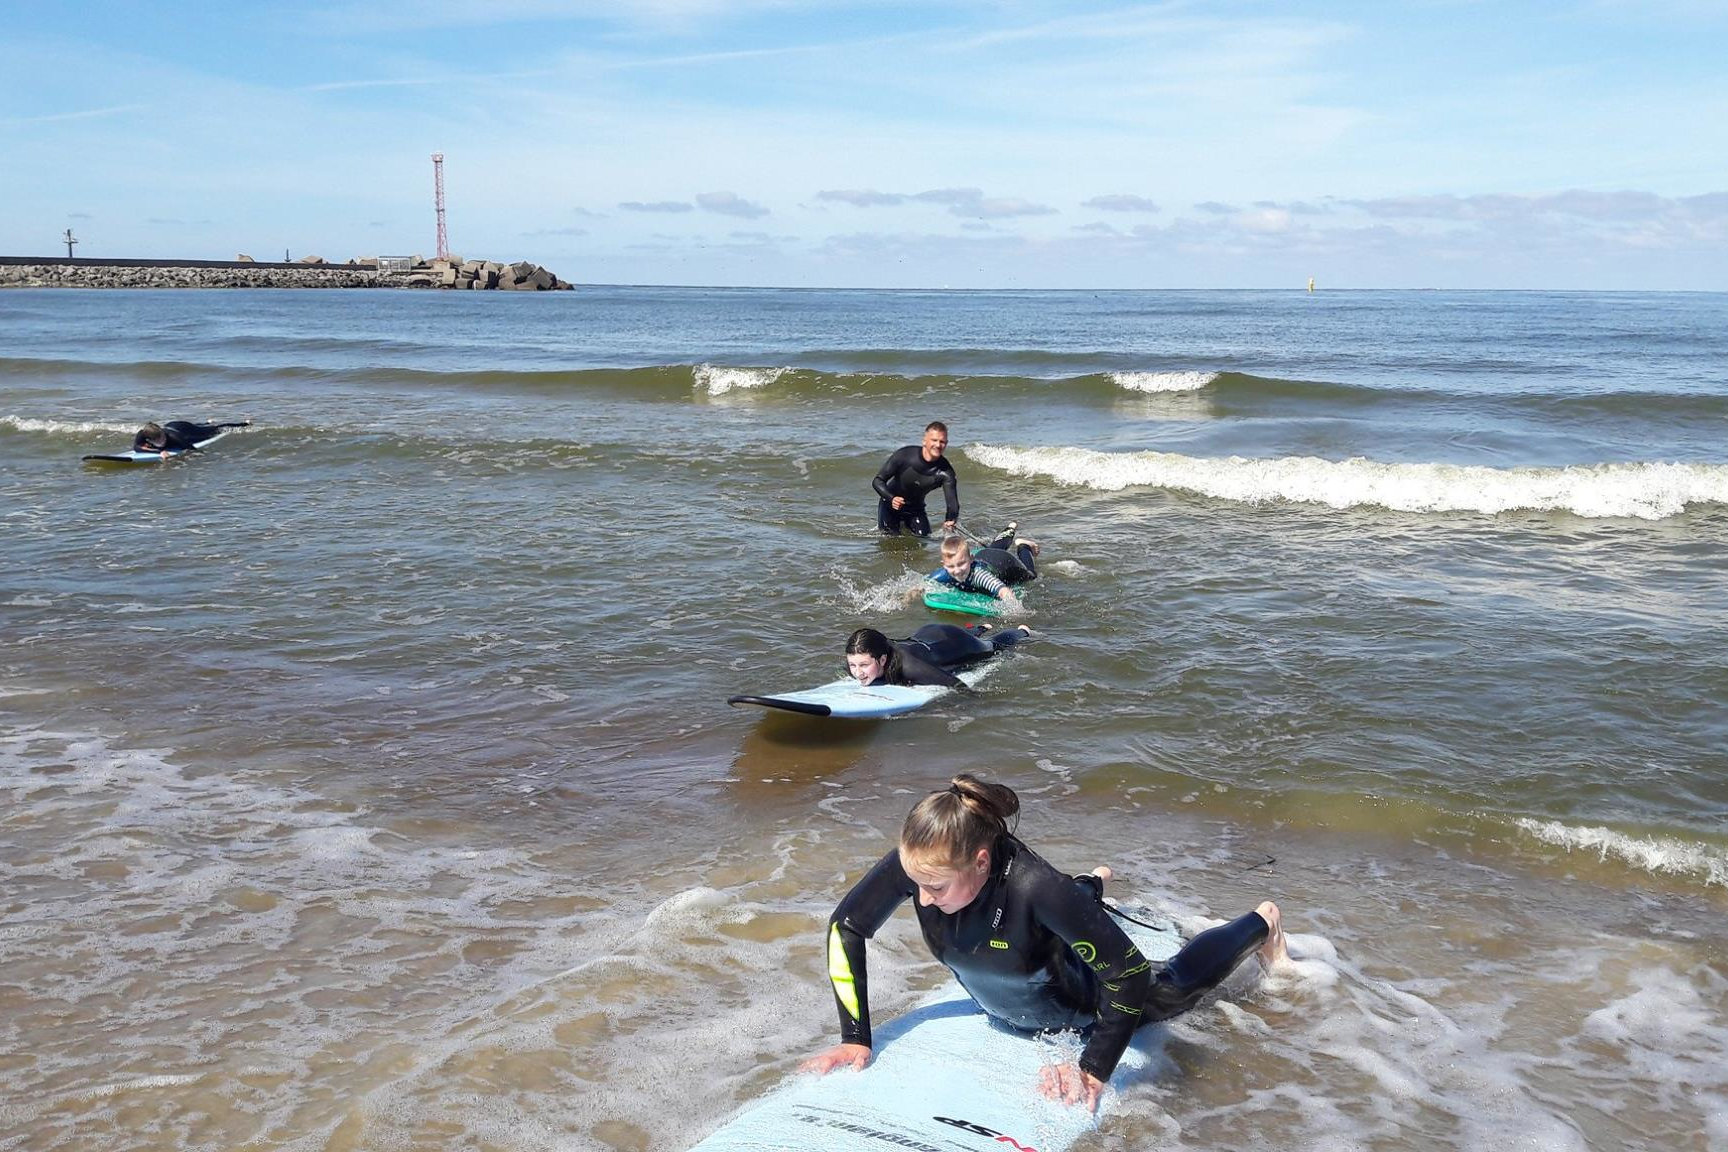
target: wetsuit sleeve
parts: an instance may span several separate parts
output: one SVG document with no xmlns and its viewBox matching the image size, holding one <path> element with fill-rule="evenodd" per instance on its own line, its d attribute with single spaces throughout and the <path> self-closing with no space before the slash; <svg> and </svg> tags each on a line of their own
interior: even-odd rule
<svg viewBox="0 0 1728 1152">
<path fill-rule="evenodd" d="M 826 944 L 829 976 L 840 1020 L 842 1042 L 873 1046 L 868 1003 L 865 941 L 874 935 L 899 906 L 914 893 L 915 887 L 901 867 L 897 851 L 890 851 L 841 901 L 830 919 Z"/>
<path fill-rule="evenodd" d="M 964 584 L 965 590 L 972 591 L 997 598 L 1006 585 L 998 576 L 975 562 Z"/>
<path fill-rule="evenodd" d="M 944 468 L 941 473 L 945 505 L 945 521 L 954 522 L 959 521 L 960 509 L 957 486 L 957 477 L 951 465 L 947 464 L 944 456 Z"/>
<path fill-rule="evenodd" d="M 1148 961 L 1105 909 L 1090 886 L 1062 877 L 1035 904 L 1039 921 L 1072 948 L 1099 981 L 1099 998 L 1095 1023 L 1078 1063 L 1082 1070 L 1107 1082 L 1141 1019 L 1142 1009 L 1152 977 Z"/>
<path fill-rule="evenodd" d="M 965 683 L 952 673 L 947 671 L 910 651 L 906 647 L 896 644 L 898 650 L 901 675 L 900 683 L 912 686 L 935 686 L 951 688 L 965 688 Z"/>
<path fill-rule="evenodd" d="M 200 426 L 181 421 L 172 421 L 164 425 L 165 449 L 173 451 L 198 451 L 196 441 L 214 433 L 216 429 L 212 426 Z M 209 432 L 202 431 L 207 427 Z"/>
<path fill-rule="evenodd" d="M 879 470 L 873 481 L 873 488 L 882 499 L 891 500 L 896 494 L 889 489 L 888 484 L 902 469 L 901 459 L 905 449 L 899 449 L 890 455 Z"/>
</svg>

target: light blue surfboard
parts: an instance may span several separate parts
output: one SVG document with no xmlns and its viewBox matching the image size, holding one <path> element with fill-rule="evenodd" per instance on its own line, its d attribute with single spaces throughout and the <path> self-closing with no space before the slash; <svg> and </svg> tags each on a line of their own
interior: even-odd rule
<svg viewBox="0 0 1728 1152">
<path fill-rule="evenodd" d="M 865 1070 L 796 1075 L 696 1145 L 690 1152 L 874 1152 L 897 1148 L 930 1152 L 1063 1152 L 1094 1127 L 1095 1118 L 1083 1108 L 1046 1100 L 1037 1090 L 1040 1068 L 1073 1060 L 1073 1054 L 1055 1043 L 994 1025 L 956 985 L 909 1012 L 875 1029 L 875 1054 Z M 1119 1090 L 1147 1072 L 1158 1030 L 1140 1029 L 1110 1081 Z M 1173 928 L 1151 928 L 1121 920 L 1122 926 L 1151 960 L 1169 959 L 1182 942 Z M 1126 907 L 1137 918 L 1155 922 L 1154 916 Z"/>
<path fill-rule="evenodd" d="M 729 697 L 728 703 L 734 705 L 750 705 L 820 717 L 869 719 L 886 717 L 913 711 L 952 691 L 947 687 L 878 685 L 865 687 L 849 677 L 810 689 L 771 695 L 738 695 Z M 967 686 L 975 686 L 989 671 L 989 667 L 978 667 L 956 674 Z"/>
</svg>

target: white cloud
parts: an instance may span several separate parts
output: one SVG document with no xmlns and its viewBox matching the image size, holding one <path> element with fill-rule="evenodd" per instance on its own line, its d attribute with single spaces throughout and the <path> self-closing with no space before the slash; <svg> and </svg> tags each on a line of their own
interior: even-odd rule
<svg viewBox="0 0 1728 1152">
<path fill-rule="evenodd" d="M 730 191 L 718 191 L 698 194 L 695 198 L 697 205 L 707 211 L 719 214 L 751 219 L 759 218 L 770 214 L 769 209 L 745 199 Z"/>
</svg>

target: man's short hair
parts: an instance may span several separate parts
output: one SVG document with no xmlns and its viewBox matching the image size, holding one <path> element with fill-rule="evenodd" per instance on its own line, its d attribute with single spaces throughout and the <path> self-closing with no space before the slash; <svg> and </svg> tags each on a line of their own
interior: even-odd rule
<svg viewBox="0 0 1728 1152">
<path fill-rule="evenodd" d="M 927 433 L 933 430 L 941 432 L 945 436 L 949 434 L 949 430 L 945 423 L 938 421 L 931 421 L 926 427 L 924 431 Z"/>
</svg>

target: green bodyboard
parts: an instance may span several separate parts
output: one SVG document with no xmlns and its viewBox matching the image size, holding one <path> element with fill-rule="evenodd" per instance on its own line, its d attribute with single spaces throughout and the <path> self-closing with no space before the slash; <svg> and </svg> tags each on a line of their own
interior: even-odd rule
<svg viewBox="0 0 1728 1152">
<path fill-rule="evenodd" d="M 927 584 L 923 599 L 925 606 L 933 610 L 954 612 L 978 616 L 994 616 L 1000 614 L 1005 605 L 997 598 L 980 593 L 955 590 L 946 586 L 932 582 Z"/>
</svg>

